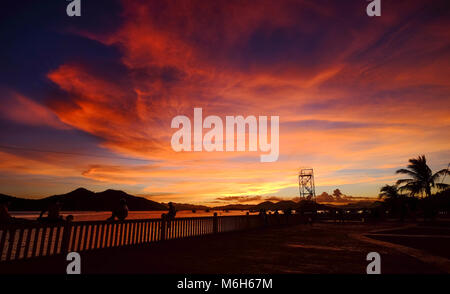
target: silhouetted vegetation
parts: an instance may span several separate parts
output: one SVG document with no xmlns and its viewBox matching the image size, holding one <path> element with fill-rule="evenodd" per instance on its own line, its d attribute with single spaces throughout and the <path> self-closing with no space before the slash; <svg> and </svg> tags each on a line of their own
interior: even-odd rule
<svg viewBox="0 0 450 294">
<path fill-rule="evenodd" d="M 400 169 L 395 173 L 401 174 L 405 174 L 411 177 L 407 179 L 401 179 L 397 181 L 397 185 L 404 185 L 399 188 L 402 191 L 407 191 L 413 197 L 421 193 L 425 193 L 426 197 L 431 197 L 432 193 L 432 188 L 436 188 L 440 190 L 446 189 L 449 185 L 442 183 L 437 183 L 440 177 L 444 177 L 449 173 L 448 169 L 443 169 L 433 174 L 426 161 L 425 155 L 424 155 L 409 160 L 410 164 L 408 165 L 406 169 Z"/>
<path fill-rule="evenodd" d="M 425 220 L 430 219 L 434 219 L 438 214 L 448 216 L 450 204 L 450 192 L 449 185 L 444 183 L 445 176 L 449 174 L 449 169 L 442 169 L 434 174 L 426 162 L 426 157 L 423 155 L 416 158 L 410 159 L 407 168 L 397 170 L 396 174 L 404 174 L 410 177 L 398 180 L 395 185 L 385 185 L 380 190 L 379 198 L 383 200 L 383 207 L 387 210 L 390 217 L 398 217 L 402 222 L 406 216 L 415 219 L 419 216 L 423 217 Z M 437 193 L 432 194 L 434 189 Z"/>
</svg>

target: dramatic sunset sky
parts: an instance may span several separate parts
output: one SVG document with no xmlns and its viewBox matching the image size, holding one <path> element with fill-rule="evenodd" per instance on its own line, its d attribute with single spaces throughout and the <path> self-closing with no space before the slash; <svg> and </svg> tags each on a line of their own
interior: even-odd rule
<svg viewBox="0 0 450 294">
<path fill-rule="evenodd" d="M 356 196 L 377 196 L 380 186 L 396 181 L 395 170 L 405 166 L 409 158 L 425 153 L 433 170 L 445 168 L 450 158 L 450 1 L 404 1 L 382 0 L 382 17 L 366 16 L 366 0 L 337 1 L 304 0 L 288 1 L 98 1 L 82 0 L 82 17 L 66 16 L 67 1 L 11 1 L 2 10 L 0 36 L 0 193 L 23 197 L 40 197 L 68 192 L 79 187 L 100 191 L 110 188 L 119 189 L 154 200 L 199 203 L 227 203 L 269 199 L 273 196 L 286 199 L 298 196 L 297 172 L 300 167 L 314 167 L 317 193 L 340 188 L 344 194 Z M 204 115 L 280 116 L 280 155 L 277 162 L 261 164 L 258 152 L 174 152 L 169 142 L 175 130 L 170 128 L 171 119 L 178 115 L 193 116 L 193 107 L 202 107 Z"/>
</svg>

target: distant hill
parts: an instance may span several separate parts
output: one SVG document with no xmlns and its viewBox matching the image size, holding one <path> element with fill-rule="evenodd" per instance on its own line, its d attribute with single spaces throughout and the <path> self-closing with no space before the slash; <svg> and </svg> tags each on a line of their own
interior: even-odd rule
<svg viewBox="0 0 450 294">
<path fill-rule="evenodd" d="M 223 206 L 218 206 L 213 209 L 220 210 L 249 210 L 258 211 L 262 209 L 265 210 L 282 210 L 290 208 L 290 209 L 294 209 L 298 208 L 299 204 L 300 203 L 288 200 L 286 201 L 281 201 L 277 202 L 265 201 L 258 204 L 231 204 Z"/>
<path fill-rule="evenodd" d="M 198 205 L 182 203 L 173 203 L 174 206 L 177 211 L 188 210 L 210 210 L 211 208 L 207 206 L 202 205 Z M 162 203 L 164 205 L 168 207 L 168 204 Z"/>
<path fill-rule="evenodd" d="M 356 202 L 339 205 L 334 204 L 330 203 L 327 203 L 326 206 L 335 208 L 344 209 L 362 209 L 371 208 L 379 206 L 382 202 L 380 201 L 356 201 Z"/>
<path fill-rule="evenodd" d="M 64 211 L 109 211 L 117 205 L 122 198 L 126 199 L 129 210 L 134 211 L 167 210 L 168 208 L 167 204 L 155 202 L 142 197 L 133 196 L 123 191 L 109 189 L 102 192 L 97 192 L 90 191 L 84 188 L 79 188 L 66 194 L 56 195 L 40 199 L 26 199 L 0 194 L 0 201 L 6 200 L 10 202 L 9 211 L 39 211 L 49 206 L 49 203 L 56 199 L 62 202 Z M 365 201 L 358 201 L 345 205 L 321 204 L 303 200 L 299 202 L 288 200 L 276 202 L 266 201 L 257 204 L 231 204 L 213 207 L 183 203 L 174 203 L 176 210 L 180 211 L 183 210 L 246 210 L 258 211 L 262 209 L 267 211 L 291 209 L 309 209 L 313 207 L 317 209 L 339 208 L 343 209 L 371 207 L 374 205 L 378 205 L 377 202 Z"/>
<path fill-rule="evenodd" d="M 283 210 L 286 209 L 294 209 L 298 207 L 299 205 L 299 203 L 289 200 L 285 201 L 280 201 L 274 204 L 275 209 Z"/>
<path fill-rule="evenodd" d="M 131 195 L 119 190 L 111 190 L 111 189 L 96 193 L 83 188 L 79 188 L 66 194 L 57 195 L 39 199 L 26 199 L 0 194 L 0 200 L 7 200 L 11 202 L 9 209 L 11 211 L 39 211 L 47 207 L 52 201 L 57 200 L 63 202 L 62 210 L 67 211 L 111 211 L 119 202 L 123 198 L 127 200 L 127 205 L 131 211 L 165 210 L 168 208 L 164 205 L 144 198 Z"/>
<path fill-rule="evenodd" d="M 216 206 L 212 209 L 217 210 L 245 210 L 254 209 L 252 208 L 256 205 L 244 204 L 227 204 L 229 205 L 220 206 Z"/>
<path fill-rule="evenodd" d="M 267 210 L 271 210 L 276 208 L 276 206 L 274 202 L 269 201 L 265 201 L 265 202 L 260 203 L 254 206 L 253 209 L 256 210 L 262 210 L 260 209 Z"/>
</svg>

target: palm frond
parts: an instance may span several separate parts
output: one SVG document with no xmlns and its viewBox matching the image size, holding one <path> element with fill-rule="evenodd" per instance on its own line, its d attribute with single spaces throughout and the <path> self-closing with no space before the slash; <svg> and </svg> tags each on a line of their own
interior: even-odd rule
<svg viewBox="0 0 450 294">
<path fill-rule="evenodd" d="M 413 181 L 415 182 L 410 182 L 405 185 L 400 187 L 399 190 L 401 192 L 409 192 L 412 197 L 413 197 L 417 194 L 418 194 L 423 190 L 423 186 L 420 185 L 420 183 Z"/>
<path fill-rule="evenodd" d="M 398 181 L 397 179 L 396 185 L 401 185 L 406 183 L 410 183 L 416 181 L 413 179 L 399 179 Z"/>
<path fill-rule="evenodd" d="M 447 169 L 443 169 L 439 171 L 434 174 L 433 173 L 432 179 L 433 181 L 437 181 L 440 177 L 447 175 L 450 175 L 450 171 Z"/>
<path fill-rule="evenodd" d="M 414 178 L 417 178 L 418 176 L 418 174 L 414 171 L 413 171 L 406 169 L 400 169 L 395 172 L 398 174 L 405 174 L 409 175 Z"/>
<path fill-rule="evenodd" d="M 379 199 L 385 198 L 388 199 L 394 199 L 399 197 L 398 189 L 397 185 L 384 185 L 380 190 Z"/>
<path fill-rule="evenodd" d="M 450 187 L 450 185 L 443 183 L 440 183 L 436 184 L 436 187 L 440 190 L 444 190 Z"/>
</svg>

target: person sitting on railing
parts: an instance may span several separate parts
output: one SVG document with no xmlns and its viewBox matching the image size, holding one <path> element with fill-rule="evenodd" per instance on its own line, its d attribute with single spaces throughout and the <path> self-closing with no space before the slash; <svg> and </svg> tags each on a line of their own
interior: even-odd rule
<svg viewBox="0 0 450 294">
<path fill-rule="evenodd" d="M 38 219 L 40 221 L 54 222 L 58 222 L 63 221 L 63 217 L 60 215 L 60 211 L 62 207 L 62 203 L 58 200 L 56 200 L 51 202 L 47 208 L 42 210 Z M 46 211 L 47 213 L 47 217 L 43 217 Z"/>
<path fill-rule="evenodd" d="M 168 213 L 166 214 L 162 214 L 162 219 L 166 221 L 166 225 L 169 230 L 171 227 L 171 220 L 175 219 L 176 214 L 176 210 L 172 202 L 169 202 L 168 205 Z"/>
<path fill-rule="evenodd" d="M 168 205 L 169 205 L 168 218 L 169 219 L 174 219 L 176 215 L 176 210 L 172 202 L 169 202 Z"/>
<path fill-rule="evenodd" d="M 266 226 L 268 223 L 268 217 L 266 209 L 260 209 L 259 214 L 259 215 L 263 221 Z"/>
<path fill-rule="evenodd" d="M 127 200 L 123 198 L 121 199 L 118 207 L 112 210 L 112 214 L 110 218 L 106 219 L 109 221 L 114 221 L 116 218 L 121 221 L 125 220 L 128 215 L 129 210 L 126 201 Z"/>
<path fill-rule="evenodd" d="M 5 200 L 0 203 L 0 224 L 8 223 L 11 221 L 11 217 L 8 210 L 8 201 Z"/>
<path fill-rule="evenodd" d="M 4 200 L 0 201 L 0 224 L 25 224 L 32 223 L 35 221 L 23 218 L 19 218 L 11 216 L 8 209 L 11 203 L 11 201 L 7 200 Z"/>
</svg>

